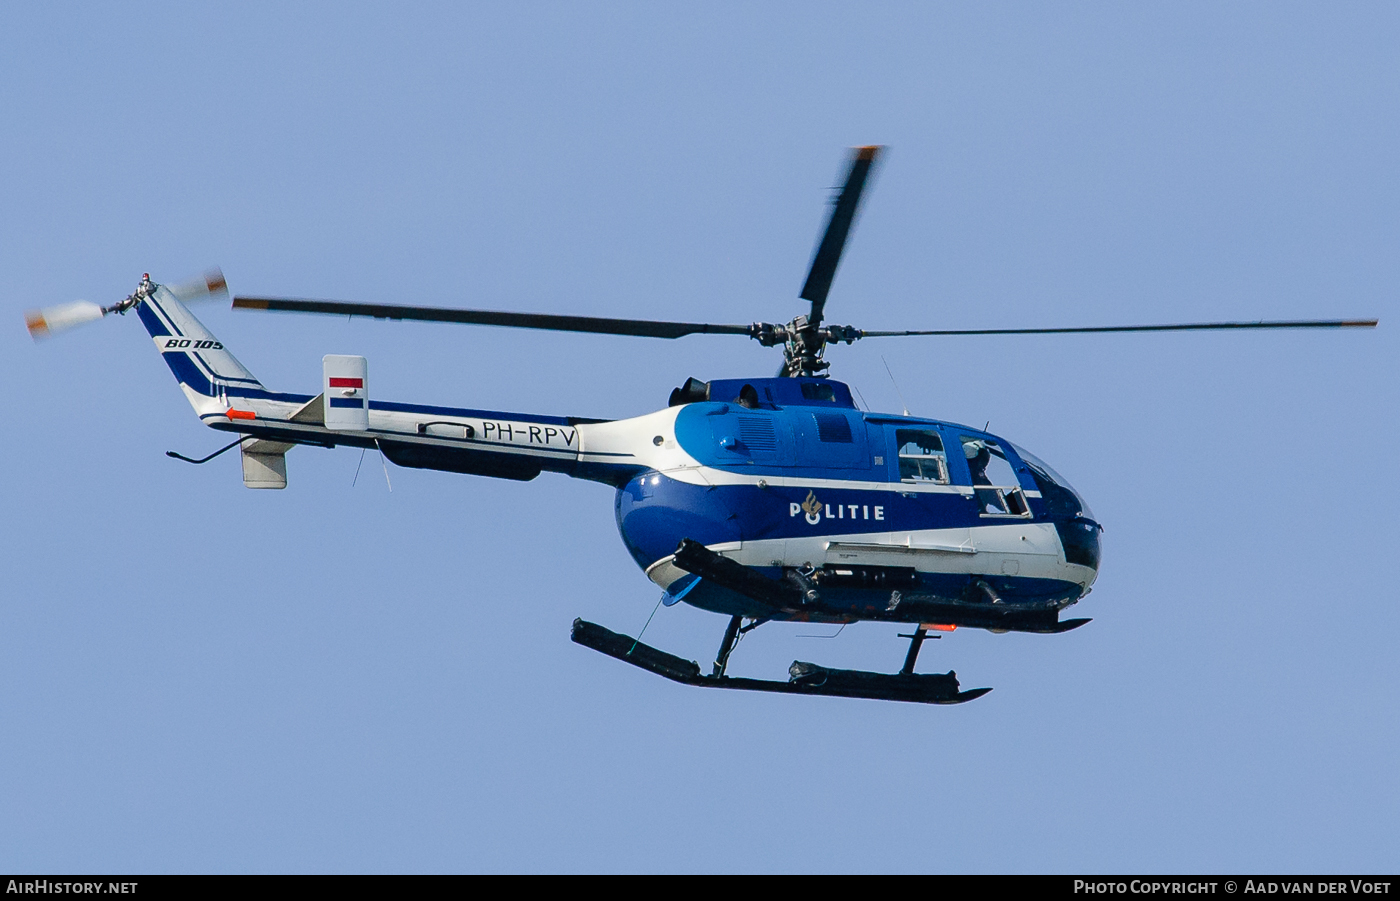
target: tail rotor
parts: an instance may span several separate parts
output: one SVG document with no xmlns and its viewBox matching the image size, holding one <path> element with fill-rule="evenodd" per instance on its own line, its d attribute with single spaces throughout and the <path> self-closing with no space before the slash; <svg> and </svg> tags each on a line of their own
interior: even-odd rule
<svg viewBox="0 0 1400 901">
<path fill-rule="evenodd" d="M 84 324 L 101 319 L 112 313 L 124 314 L 152 295 L 161 286 L 151 281 L 148 273 L 144 274 L 137 290 L 120 302 L 107 307 L 88 301 L 80 300 L 25 312 L 26 327 L 34 341 L 42 340 Z M 216 266 L 195 279 L 164 287 L 183 303 L 195 302 L 227 295 L 227 286 L 221 271 Z"/>
</svg>

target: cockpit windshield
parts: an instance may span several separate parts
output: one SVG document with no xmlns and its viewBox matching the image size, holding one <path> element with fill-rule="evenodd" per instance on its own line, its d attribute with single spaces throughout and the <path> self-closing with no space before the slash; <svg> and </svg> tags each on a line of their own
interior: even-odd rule
<svg viewBox="0 0 1400 901">
<path fill-rule="evenodd" d="M 1042 495 L 1042 499 L 1052 517 L 1072 517 L 1079 516 L 1097 522 L 1096 517 L 1082 498 L 1063 477 L 1047 464 L 1020 446 L 1012 444 L 1012 446 L 1031 472 L 1033 478 Z"/>
</svg>

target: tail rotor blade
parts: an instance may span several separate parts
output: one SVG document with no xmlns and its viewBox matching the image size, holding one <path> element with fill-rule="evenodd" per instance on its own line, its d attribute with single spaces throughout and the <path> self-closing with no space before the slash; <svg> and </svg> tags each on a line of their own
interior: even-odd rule
<svg viewBox="0 0 1400 901">
<path fill-rule="evenodd" d="M 809 321 L 814 327 L 822 322 L 825 302 L 857 211 L 861 195 L 877 157 L 883 148 L 877 145 L 857 148 L 852 158 L 851 165 L 846 181 L 832 208 L 825 232 L 816 252 L 800 297 L 812 303 Z"/>
<path fill-rule="evenodd" d="M 103 309 L 98 304 L 86 301 L 73 302 L 25 312 L 26 325 L 32 338 L 37 341 L 86 323 L 101 319 L 104 314 Z"/>
</svg>

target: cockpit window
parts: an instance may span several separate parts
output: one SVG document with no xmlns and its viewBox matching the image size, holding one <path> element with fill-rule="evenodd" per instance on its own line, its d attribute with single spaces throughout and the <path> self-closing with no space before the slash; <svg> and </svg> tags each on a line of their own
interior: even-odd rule
<svg viewBox="0 0 1400 901">
<path fill-rule="evenodd" d="M 1030 516 L 1030 510 L 1011 465 L 997 442 L 986 438 L 963 435 L 960 440 L 971 475 L 974 493 L 981 516 Z"/>
<path fill-rule="evenodd" d="M 824 401 L 835 402 L 835 392 L 831 385 L 809 382 L 801 382 L 801 390 L 803 398 L 807 400 Z"/>
<path fill-rule="evenodd" d="M 1063 477 L 1042 460 L 1019 446 L 1012 445 L 1030 471 L 1033 479 L 1042 495 L 1042 499 L 1050 516 L 1058 518 L 1072 518 L 1080 515 L 1090 520 L 1095 520 L 1094 515 L 1082 498 Z"/>
<path fill-rule="evenodd" d="M 900 477 L 901 481 L 941 484 L 948 484 L 949 480 L 946 455 L 940 434 L 935 431 L 898 429 L 896 433 Z"/>
</svg>

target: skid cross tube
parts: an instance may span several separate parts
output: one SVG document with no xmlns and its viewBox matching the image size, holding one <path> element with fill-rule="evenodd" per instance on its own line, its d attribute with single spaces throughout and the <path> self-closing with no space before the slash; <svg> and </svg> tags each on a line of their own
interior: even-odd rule
<svg viewBox="0 0 1400 901">
<path fill-rule="evenodd" d="M 719 678 L 724 676 L 729 657 L 737 643 L 742 622 L 742 616 L 734 615 L 731 619 L 726 629 L 711 673 L 714 678 Z"/>
<path fill-rule="evenodd" d="M 922 645 L 927 636 L 928 629 L 921 627 L 909 636 L 900 636 L 910 638 L 911 642 L 903 665 L 900 672 L 904 675 L 909 675 L 913 674 L 916 661 Z"/>
</svg>

